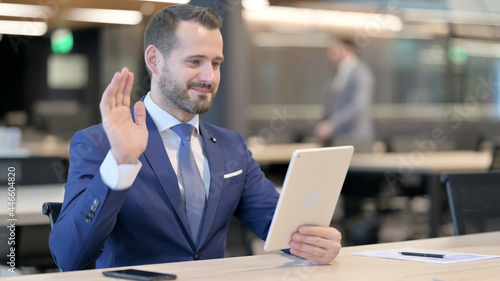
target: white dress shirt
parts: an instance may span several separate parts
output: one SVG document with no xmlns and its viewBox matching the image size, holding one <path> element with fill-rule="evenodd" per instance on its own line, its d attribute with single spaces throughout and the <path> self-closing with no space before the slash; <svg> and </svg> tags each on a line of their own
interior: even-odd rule
<svg viewBox="0 0 500 281">
<path fill-rule="evenodd" d="M 181 124 L 181 122 L 158 106 L 151 98 L 150 93 L 148 93 L 144 100 L 145 107 L 157 127 L 162 139 L 164 146 L 173 168 L 177 175 L 179 175 L 178 154 L 178 150 L 180 146 L 181 140 L 177 134 L 171 130 L 171 127 Z M 129 188 L 134 181 L 142 165 L 140 161 L 136 164 L 124 164 L 118 165 L 110 149 L 100 168 L 100 172 L 104 183 L 110 188 L 114 190 L 121 190 Z M 191 146 L 197 166 L 204 182 L 207 196 L 209 194 L 210 180 L 210 172 L 207 159 L 204 152 L 203 143 L 199 130 L 199 116 L 197 115 L 187 123 L 192 125 L 196 128 L 191 139 Z M 178 176 L 178 181 L 182 196 L 184 197 L 182 178 Z"/>
</svg>

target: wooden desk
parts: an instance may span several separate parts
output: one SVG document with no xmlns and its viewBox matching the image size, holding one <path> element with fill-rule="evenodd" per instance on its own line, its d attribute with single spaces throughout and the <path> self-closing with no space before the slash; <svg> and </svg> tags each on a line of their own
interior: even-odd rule
<svg viewBox="0 0 500 281">
<path fill-rule="evenodd" d="M 16 226 L 33 225 L 48 224 L 49 220 L 48 217 L 42 214 L 42 204 L 45 202 L 63 202 L 64 194 L 64 184 L 52 184 L 48 185 L 16 186 L 15 217 L 17 219 Z M 0 187 L 0 202 L 2 202 L 0 210 L 0 226 L 7 225 L 8 214 L 7 205 L 7 187 Z"/>
<path fill-rule="evenodd" d="M 447 237 L 350 247 L 343 248 L 338 257 L 328 266 L 313 266 L 308 262 L 297 257 L 285 254 L 273 254 L 221 259 L 163 264 L 136 266 L 132 268 L 177 274 L 177 280 L 215 280 L 219 281 L 228 280 L 248 281 L 263 280 L 363 280 L 458 280 L 498 280 L 500 276 L 500 259 L 495 259 L 446 265 L 366 257 L 349 254 L 362 251 L 409 247 L 480 254 L 500 255 L 500 232 Z M 19 276 L 1 280 L 29 280 L 46 281 L 70 280 L 74 281 L 83 280 L 116 280 L 101 276 L 102 269 L 94 270 Z"/>
</svg>

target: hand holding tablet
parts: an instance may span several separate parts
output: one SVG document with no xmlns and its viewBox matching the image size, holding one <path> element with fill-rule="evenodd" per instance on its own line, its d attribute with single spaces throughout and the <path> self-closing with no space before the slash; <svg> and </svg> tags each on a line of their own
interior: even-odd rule
<svg viewBox="0 0 500 281">
<path fill-rule="evenodd" d="M 284 183 L 265 245 L 264 250 L 269 251 L 289 248 L 293 234 L 295 243 L 303 243 L 297 255 L 315 261 L 314 257 L 309 258 L 307 252 L 313 252 L 314 245 L 319 246 L 335 257 L 337 253 L 331 253 L 331 249 L 340 249 L 340 234 L 334 228 L 328 228 L 344 182 L 354 150 L 353 146 L 341 146 L 335 147 L 297 150 L 293 154 Z"/>
</svg>

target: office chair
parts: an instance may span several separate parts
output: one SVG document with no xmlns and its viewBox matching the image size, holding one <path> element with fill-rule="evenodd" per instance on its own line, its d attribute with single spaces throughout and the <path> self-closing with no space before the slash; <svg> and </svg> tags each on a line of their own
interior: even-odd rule
<svg viewBox="0 0 500 281">
<path fill-rule="evenodd" d="M 452 219 L 454 225 L 455 235 L 459 235 L 500 230 L 500 205 L 498 201 L 500 197 L 500 172 L 484 172 L 480 173 L 453 173 L 441 175 L 441 180 L 446 186 Z"/>
<path fill-rule="evenodd" d="M 492 161 L 489 168 L 490 171 L 500 170 L 500 141 L 498 140 L 496 140 L 492 151 Z"/>
<path fill-rule="evenodd" d="M 44 204 L 43 202 L 42 210 L 43 214 L 48 216 L 49 217 L 51 229 L 52 229 L 60 213 L 62 205 L 62 203 L 56 202 L 45 202 Z"/>
<path fill-rule="evenodd" d="M 62 205 L 62 203 L 58 202 L 44 202 L 42 206 L 42 212 L 43 214 L 48 216 L 49 217 L 50 225 L 51 229 L 52 229 L 60 213 Z M 61 268 L 59 270 L 62 272 Z"/>
</svg>

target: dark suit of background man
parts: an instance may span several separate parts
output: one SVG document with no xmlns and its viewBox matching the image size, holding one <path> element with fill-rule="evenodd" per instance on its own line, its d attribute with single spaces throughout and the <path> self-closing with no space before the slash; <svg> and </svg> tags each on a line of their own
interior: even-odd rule
<svg viewBox="0 0 500 281">
<path fill-rule="evenodd" d="M 62 211 L 50 237 L 49 244 L 57 265 L 64 270 L 83 269 L 95 262 L 97 268 L 217 258 L 223 257 L 226 237 L 231 217 L 236 216 L 262 239 L 266 238 L 277 201 L 278 195 L 272 183 L 267 179 L 252 156 L 240 134 L 199 121 L 199 115 L 208 111 L 216 94 L 220 79 L 220 67 L 223 60 L 223 41 L 220 31 L 221 19 L 213 10 L 185 5 L 177 5 L 163 9 L 156 14 L 146 29 L 144 58 L 151 77 L 151 91 L 130 110 L 130 95 L 134 78 L 127 68 L 117 72 L 103 94 L 100 106 L 103 123 L 74 134 L 70 150 L 70 166 Z M 182 123 L 188 123 L 195 127 L 191 140 L 191 148 L 206 191 L 204 212 L 199 235 L 194 238 L 190 229 L 185 198 L 187 187 L 179 174 L 179 152 L 180 138 L 171 128 Z M 290 253 L 320 264 L 328 263 L 336 257 L 341 247 L 340 243 L 341 235 L 336 229 L 328 227 L 301 227 L 290 238 Z"/>
<path fill-rule="evenodd" d="M 372 72 L 369 68 L 356 54 L 356 47 L 353 42 L 346 40 L 334 40 L 327 53 L 330 60 L 336 67 L 336 74 L 328 84 L 327 94 L 322 118 L 315 128 L 315 134 L 319 141 L 325 145 L 331 144 L 332 139 L 341 138 L 354 139 L 359 140 L 360 138 L 370 140 L 374 135 L 372 122 L 371 107 L 374 81 Z"/>
</svg>

